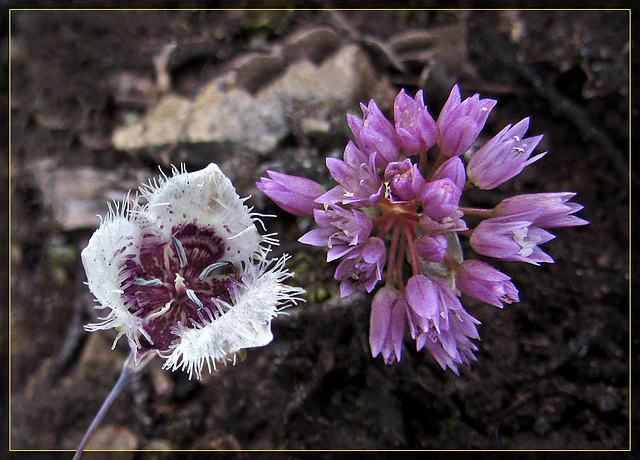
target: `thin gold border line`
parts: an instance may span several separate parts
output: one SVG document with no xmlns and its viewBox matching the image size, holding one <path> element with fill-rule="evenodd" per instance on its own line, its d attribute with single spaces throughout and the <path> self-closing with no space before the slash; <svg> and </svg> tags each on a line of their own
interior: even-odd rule
<svg viewBox="0 0 640 460">
<path fill-rule="evenodd" d="M 8 64 L 8 100 L 9 102 L 8 113 L 8 194 L 8 260 L 9 264 L 8 269 L 8 364 L 8 443 L 9 451 L 11 451 L 12 434 L 12 428 L 11 424 L 12 420 L 11 393 L 12 395 L 11 376 L 11 354 L 12 320 L 11 308 L 12 278 L 12 250 L 11 246 L 12 238 L 12 173 L 11 166 L 12 162 L 11 139 L 12 134 L 11 113 L 11 96 L 12 92 L 11 71 L 11 63 L 12 65 L 11 53 L 12 11 L 9 11 L 8 30 L 9 44 L 8 51 L 9 55 Z"/>
<path fill-rule="evenodd" d="M 8 272 L 8 327 L 9 331 L 8 344 L 8 448 L 9 452 L 74 452 L 74 450 L 66 449 L 47 450 L 43 449 L 12 449 L 11 403 L 12 389 L 11 370 L 12 358 L 11 347 L 12 328 L 11 318 L 12 304 L 11 300 L 12 272 L 12 253 L 11 249 L 12 233 L 12 175 L 11 166 L 12 162 L 11 135 L 11 97 L 12 91 L 11 68 L 12 58 L 11 53 L 12 11 L 204 11 L 324 11 L 328 9 L 312 9 L 308 8 L 294 9 L 281 8 L 271 9 L 232 8 L 198 9 L 136 9 L 98 8 L 76 9 L 54 8 L 9 8 L 8 23 L 8 50 L 9 54 L 8 65 L 8 164 Z M 629 97 L 628 118 L 628 164 L 629 168 L 628 187 L 631 193 L 631 135 L 632 131 L 631 114 L 631 38 L 631 30 L 632 24 L 631 9 L 617 8 L 570 8 L 564 9 L 542 8 L 515 8 L 511 9 L 491 8 L 470 8 L 459 11 L 626 11 L 628 15 L 629 46 L 628 69 L 628 93 Z M 629 232 L 628 263 L 629 277 L 628 281 L 629 295 L 628 373 L 628 415 L 628 449 L 603 449 L 598 452 L 611 452 L 632 451 L 632 427 L 631 418 L 632 396 L 631 385 L 632 349 L 631 326 L 632 322 L 631 293 L 631 243 L 632 197 L 629 192 L 629 209 L 628 222 Z M 228 452 L 296 452 L 304 451 L 319 452 L 346 452 L 351 450 L 330 449 L 312 450 L 196 450 L 184 449 L 186 450 L 170 450 L 177 452 L 209 452 L 213 451 Z M 398 8 L 375 8 L 367 9 L 345 8 L 335 8 L 334 11 L 398 11 Z M 386 452 L 412 452 L 439 451 L 466 452 L 470 450 L 393 450 L 384 450 Z M 570 452 L 593 451 L 589 449 L 548 449 L 544 452 Z M 451 9 L 431 8 L 410 8 L 403 11 L 448 11 Z M 163 450 L 117 450 L 116 452 L 163 452 Z M 476 451 L 530 452 L 531 450 L 481 450 Z M 87 450 L 98 452 L 114 452 L 113 450 Z M 363 451 L 381 451 L 376 449 Z"/>
<path fill-rule="evenodd" d="M 628 213 L 628 272 L 629 306 L 628 357 L 628 427 L 629 431 L 628 436 L 628 447 L 630 452 L 632 447 L 632 355 L 632 304 L 631 295 L 632 291 L 631 260 L 631 232 L 632 212 L 631 173 L 632 169 L 631 164 L 632 161 L 631 148 L 632 124 L 631 119 L 632 102 L 631 98 L 632 82 L 631 71 L 632 73 L 631 58 L 632 54 L 631 50 L 632 38 L 631 32 L 632 28 L 631 11 L 629 8 L 628 17 L 628 27 L 629 31 L 628 44 L 628 51 L 629 55 L 628 62 L 628 138 L 628 164 L 629 168 L 628 183 L 629 202 Z"/>
<path fill-rule="evenodd" d="M 279 449 L 249 449 L 245 450 L 237 449 L 201 449 L 197 450 L 185 449 L 157 450 L 141 449 L 133 450 L 113 449 L 115 450 L 93 449 L 89 449 L 82 452 L 404 452 L 408 453 L 419 452 L 629 452 L 631 449 L 603 449 L 599 450 L 587 449 L 539 449 L 535 450 L 523 449 L 469 449 L 465 450 L 457 449 L 390 449 L 386 450 L 382 449 Z M 40 449 L 27 450 L 23 449 L 15 449 L 10 452 L 75 452 L 75 450 L 67 449 L 42 450 Z"/>
<path fill-rule="evenodd" d="M 193 9 L 183 8 L 150 8 L 146 9 L 140 8 L 13 8 L 8 11 L 116 11 L 630 11 L 632 9 L 618 8 L 511 8 L 462 8 L 458 9 L 444 8 L 336 8 L 274 8 L 270 9 L 258 8 L 197 8 Z"/>
</svg>

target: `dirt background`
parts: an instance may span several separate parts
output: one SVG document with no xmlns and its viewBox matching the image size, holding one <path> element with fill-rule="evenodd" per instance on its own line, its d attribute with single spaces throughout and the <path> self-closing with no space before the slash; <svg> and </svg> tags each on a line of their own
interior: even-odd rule
<svg viewBox="0 0 640 460">
<path fill-rule="evenodd" d="M 278 214 L 266 224 L 282 238 L 278 251 L 294 254 L 290 267 L 298 273 L 294 282 L 309 290 L 308 302 L 273 321 L 274 341 L 267 347 L 249 351 L 245 361 L 199 381 L 189 381 L 185 373 L 162 371 L 156 361 L 114 403 L 94 445 L 105 448 L 168 449 L 629 449 L 630 420 L 637 424 L 637 397 L 630 412 L 628 121 L 629 20 L 627 11 L 150 11 L 141 12 L 14 11 L 12 15 L 11 108 L 11 449 L 74 449 L 115 380 L 127 352 L 126 341 L 111 352 L 112 333 L 85 333 L 81 327 L 95 318 L 79 255 L 95 227 L 72 220 L 79 215 L 105 214 L 107 200 L 172 163 L 185 162 L 190 170 L 218 161 L 259 212 Z M 465 307 L 481 321 L 478 360 L 458 378 L 406 340 L 401 363 L 388 366 L 369 355 L 368 332 L 370 296 L 360 293 L 341 300 L 332 277 L 336 265 L 324 263 L 324 253 L 295 242 L 310 224 L 287 215 L 257 193 L 253 184 L 268 166 L 287 172 L 321 171 L 325 156 L 343 149 L 349 137 L 343 110 L 335 114 L 339 128 L 321 135 L 295 131 L 281 140 L 273 151 L 251 155 L 250 168 L 239 168 L 227 152 L 191 143 L 129 151 L 115 149 L 110 136 L 133 113 L 143 116 L 164 92 L 189 96 L 243 55 L 266 53 L 296 34 L 321 25 L 334 31 L 334 46 L 359 45 L 375 71 L 393 90 L 425 88 L 427 102 L 437 114 L 453 82 L 459 82 L 465 97 L 477 92 L 500 100 L 485 129 L 490 134 L 530 114 L 533 134 L 546 133 L 542 148 L 551 153 L 496 191 L 468 195 L 466 203 L 488 207 L 513 193 L 574 191 L 590 226 L 554 230 L 558 237 L 543 247 L 557 262 L 540 268 L 516 263 L 497 264 L 519 286 L 521 302 L 501 310 L 464 299 Z M 154 61 L 170 42 L 177 46 L 162 67 L 171 84 L 164 87 Z M 387 112 L 393 99 L 373 85 L 361 88 L 364 101 L 375 94 Z M 397 37 L 410 29 L 432 34 L 399 47 Z M 248 82 L 278 78 L 278 69 L 266 74 L 244 70 Z M 334 51 L 311 48 L 309 57 L 319 63 Z M 164 458 L 160 452 L 135 452 L 129 458 Z M 136 81 L 127 91 L 117 84 L 125 74 Z M 60 208 L 81 197 L 87 209 Z M 57 170 L 64 173 L 51 188 L 46 182 Z M 326 173 L 314 177 L 328 184 Z M 638 343 L 632 342 L 636 364 Z M 139 1 L 139 7 L 160 7 Z"/>
</svg>

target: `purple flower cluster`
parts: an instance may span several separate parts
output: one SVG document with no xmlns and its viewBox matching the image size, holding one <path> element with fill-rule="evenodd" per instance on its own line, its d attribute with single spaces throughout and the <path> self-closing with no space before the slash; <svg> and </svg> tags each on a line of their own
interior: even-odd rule
<svg viewBox="0 0 640 460">
<path fill-rule="evenodd" d="M 341 259 L 334 276 L 341 282 L 341 296 L 347 296 L 362 284 L 369 293 L 384 279 L 384 284 L 373 297 L 370 326 L 370 345 L 373 356 L 382 355 L 386 365 L 399 361 L 406 327 L 419 349 L 426 348 L 444 370 L 449 367 L 457 374 L 459 365 L 475 360 L 473 339 L 479 338 L 476 326 L 479 322 L 464 309 L 459 299 L 463 294 L 498 307 L 519 301 L 518 291 L 507 275 L 479 260 L 463 259 L 459 236 L 467 237 L 472 250 L 483 256 L 534 264 L 554 262 L 539 246 L 555 237 L 544 228 L 583 225 L 589 223 L 573 214 L 583 207 L 569 201 L 575 193 L 546 193 L 519 195 L 504 200 L 492 209 L 462 207 L 459 201 L 468 188 L 493 189 L 520 173 L 525 167 L 543 157 L 547 152 L 530 157 L 543 136 L 525 137 L 529 124 L 528 118 L 506 127 L 474 152 L 469 154 L 497 101 L 475 95 L 463 100 L 456 84 L 436 121 L 430 114 L 419 90 L 414 99 L 401 90 L 394 103 L 394 124 L 387 119 L 372 99 L 367 106 L 361 105 L 364 117 L 346 116 L 355 140 L 347 144 L 343 159 L 327 158 L 327 168 L 339 185 L 328 191 L 312 180 L 268 171 L 270 178 L 262 178 L 257 186 L 283 209 L 296 215 L 314 217 L 317 227 L 300 238 L 301 243 L 328 248 L 328 261 Z M 468 227 L 467 216 L 474 216 L 475 227 Z"/>
</svg>

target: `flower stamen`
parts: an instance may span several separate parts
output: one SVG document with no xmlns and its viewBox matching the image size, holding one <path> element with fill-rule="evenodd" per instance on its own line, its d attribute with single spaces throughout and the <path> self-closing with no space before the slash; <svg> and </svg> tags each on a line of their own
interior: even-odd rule
<svg viewBox="0 0 640 460">
<path fill-rule="evenodd" d="M 174 251 L 178 257 L 180 262 L 180 267 L 183 268 L 187 265 L 187 259 L 185 251 L 183 246 L 179 239 L 175 238 L 177 237 L 172 236 L 171 239 L 173 244 L 174 250 Z"/>
<path fill-rule="evenodd" d="M 222 261 L 222 262 L 213 263 L 204 269 L 199 276 L 199 280 L 203 280 L 208 277 L 215 271 L 220 268 L 225 267 L 232 265 L 230 262 L 226 261 Z"/>
<path fill-rule="evenodd" d="M 192 289 L 186 289 L 186 293 L 187 297 L 199 307 L 199 309 L 203 309 L 204 308 L 203 304 L 198 298 L 195 293 L 196 292 Z"/>
<path fill-rule="evenodd" d="M 520 245 L 521 247 L 517 254 L 522 257 L 526 257 L 532 254 L 536 244 L 529 239 L 527 239 L 528 233 L 528 227 L 527 227 L 513 231 L 514 237 L 514 241 Z"/>
<path fill-rule="evenodd" d="M 135 285 L 144 286 L 160 286 L 163 284 L 161 280 L 157 279 L 146 280 L 142 279 L 136 279 L 134 282 Z"/>
<path fill-rule="evenodd" d="M 167 312 L 171 306 L 171 301 L 165 304 L 161 309 L 155 312 L 150 314 L 146 317 L 145 322 L 148 323 L 152 320 L 161 316 Z"/>
</svg>

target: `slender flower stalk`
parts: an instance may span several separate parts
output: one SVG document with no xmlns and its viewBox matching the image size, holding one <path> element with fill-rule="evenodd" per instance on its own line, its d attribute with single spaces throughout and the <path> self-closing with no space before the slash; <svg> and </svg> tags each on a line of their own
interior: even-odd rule
<svg viewBox="0 0 640 460">
<path fill-rule="evenodd" d="M 418 350 L 426 348 L 443 369 L 451 368 L 457 375 L 459 365 L 467 365 L 475 359 L 478 321 L 465 310 L 459 299 L 463 294 L 499 308 L 519 301 L 519 292 L 510 277 L 480 260 L 464 258 L 460 238 L 468 238 L 471 248 L 482 256 L 534 264 L 552 263 L 553 259 L 538 246 L 554 238 L 545 228 L 583 225 L 588 222 L 574 215 L 583 206 L 569 201 L 576 195 L 569 192 L 522 195 L 505 199 L 490 210 L 460 204 L 469 188 L 493 189 L 519 174 L 525 167 L 542 158 L 547 152 L 530 157 L 543 136 L 524 137 L 531 121 L 527 117 L 514 125 L 508 125 L 482 146 L 476 145 L 496 101 L 475 95 L 463 100 L 456 84 L 436 120 L 429 113 L 420 90 L 413 99 L 402 89 L 395 99 L 393 123 L 386 119 L 374 101 L 362 106 L 363 118 L 346 116 L 356 142 L 348 142 L 342 159 L 327 158 L 327 167 L 338 185 L 314 201 L 323 207 L 312 209 L 316 227 L 301 237 L 300 242 L 328 249 L 327 261 L 342 259 L 334 276 L 341 282 L 341 296 L 350 295 L 361 284 L 369 293 L 381 284 L 373 299 L 370 326 L 370 344 L 373 357 L 381 354 L 386 365 L 401 360 L 402 338 L 406 327 Z M 277 203 L 287 200 L 287 193 L 279 188 L 262 188 Z"/>
<path fill-rule="evenodd" d="M 106 415 L 111 405 L 128 385 L 144 368 L 150 361 L 153 356 L 150 356 L 142 362 L 135 365 L 135 358 L 132 352 L 125 361 L 120 375 L 116 383 L 107 397 L 87 430 L 74 455 L 72 460 L 79 460 L 96 430 Z"/>
</svg>

